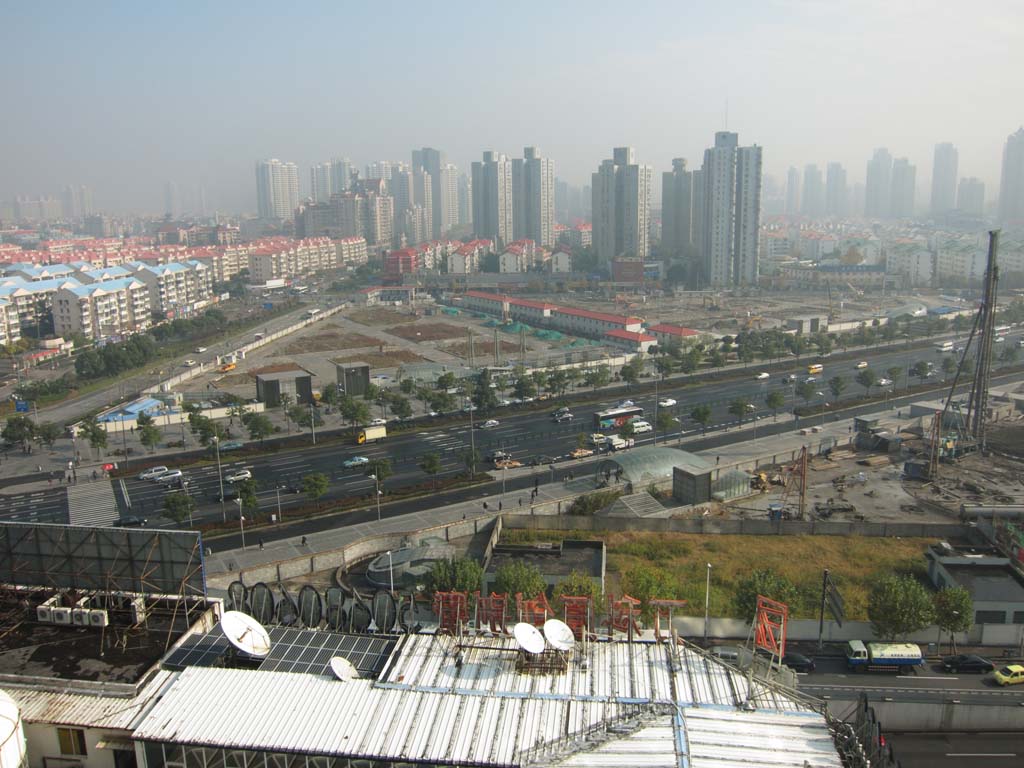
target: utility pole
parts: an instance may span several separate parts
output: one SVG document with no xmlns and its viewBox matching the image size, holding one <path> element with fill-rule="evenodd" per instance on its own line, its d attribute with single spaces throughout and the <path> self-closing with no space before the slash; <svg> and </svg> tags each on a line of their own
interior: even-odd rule
<svg viewBox="0 0 1024 768">
<path fill-rule="evenodd" d="M 468 343 L 468 355 L 469 367 L 472 368 L 474 367 L 474 338 L 472 329 L 467 329 Z"/>
<path fill-rule="evenodd" d="M 500 349 L 499 332 L 497 326 L 494 329 L 494 361 L 495 367 L 500 367 Z"/>
</svg>

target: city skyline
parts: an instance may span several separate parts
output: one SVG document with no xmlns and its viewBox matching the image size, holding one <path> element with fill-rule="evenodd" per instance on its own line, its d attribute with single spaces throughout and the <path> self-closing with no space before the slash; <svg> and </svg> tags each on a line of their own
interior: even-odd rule
<svg viewBox="0 0 1024 768">
<path fill-rule="evenodd" d="M 544 7 L 545 23 L 530 42 L 530 63 L 451 71 L 449 61 L 488 57 L 493 41 L 471 32 L 498 12 L 448 4 L 423 23 L 408 46 L 408 66 L 384 66 L 334 87 L 335 78 L 368 45 L 352 34 L 345 56 L 300 45 L 306 22 L 257 7 L 244 14 L 229 4 L 203 10 L 208 23 L 197 28 L 187 14 L 155 7 L 130 17 L 114 7 L 69 8 L 56 19 L 41 8 L 18 8 L 4 25 L 2 55 L 10 71 L 25 71 L 10 84 L 10 101 L 30 105 L 25 119 L 9 123 L 0 197 L 59 194 L 68 184 L 96 189 L 97 207 L 130 211 L 161 212 L 168 181 L 195 199 L 202 185 L 208 211 L 255 212 L 252 162 L 276 156 L 299 166 L 302 197 L 308 196 L 309 169 L 333 156 L 351 157 L 358 169 L 378 159 L 404 160 L 413 146 L 439 146 L 464 173 L 485 148 L 512 155 L 519 146 L 542 146 L 563 180 L 581 187 L 610 146 L 633 146 L 658 173 L 670 169 L 673 157 L 699 157 L 708 136 L 723 129 L 757 137 L 766 150 L 764 174 L 784 180 L 787 168 L 838 162 L 849 171 L 849 184 L 859 183 L 873 148 L 885 145 L 917 168 L 917 204 L 928 204 L 934 146 L 947 141 L 958 147 L 960 177 L 978 177 L 991 190 L 999 190 L 1003 142 L 1024 121 L 998 80 L 984 75 L 994 55 L 1010 68 L 1021 53 L 1010 4 L 989 2 L 992 12 L 963 19 L 899 4 L 857 3 L 857 11 L 777 2 L 746 5 L 732 18 L 701 7 L 679 14 L 666 3 L 638 9 L 635 21 L 646 33 L 634 39 L 612 34 L 618 23 L 610 7 L 581 15 L 570 7 Z M 324 6 L 317 17 L 321 24 L 368 29 L 400 22 L 397 12 Z M 254 59 L 248 47 L 272 26 L 284 50 L 274 63 Z M 62 54 L 27 71 L 17 65 L 44 38 Z M 957 92 L 987 105 L 985 121 L 950 102 Z M 119 39 L 117 54 L 97 52 L 94 40 L 99 36 Z M 624 93 L 630 94 L 630 109 L 608 109 Z M 507 109 L 508 98 L 532 107 L 519 114 Z M 536 119 L 547 104 L 559 105 L 549 120 Z M 164 97 L 167 92 L 188 92 L 188 103 Z M 875 39 L 874 56 L 861 45 L 865 36 Z M 829 93 L 828 110 L 810 94 Z M 190 56 L 176 49 L 182 39 L 189 39 Z M 800 56 L 777 53 L 800 44 Z M 90 67 L 63 66 L 73 60 L 90 62 Z M 389 98 L 399 85 L 408 98 Z M 805 67 L 806 56 L 817 56 L 815 67 Z M 444 55 L 435 43 L 444 32 Z M 557 65 L 545 54 L 558 49 Z M 701 78 L 678 77 L 699 70 Z"/>
</svg>

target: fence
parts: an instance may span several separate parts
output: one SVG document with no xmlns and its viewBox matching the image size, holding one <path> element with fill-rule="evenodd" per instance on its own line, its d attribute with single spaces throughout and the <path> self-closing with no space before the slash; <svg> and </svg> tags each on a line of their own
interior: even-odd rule
<svg viewBox="0 0 1024 768">
<path fill-rule="evenodd" d="M 168 427 L 188 423 L 188 414 L 183 411 L 170 412 L 165 411 L 152 416 L 157 427 Z M 137 419 L 132 418 L 118 421 L 98 422 L 101 427 L 109 434 L 115 434 L 119 435 L 123 432 L 130 431 L 137 427 Z M 227 418 L 233 415 L 233 407 L 221 407 L 201 411 L 202 415 L 212 419 L 218 419 Z M 244 410 L 249 413 L 261 413 L 265 411 L 265 403 L 245 403 Z"/>
</svg>

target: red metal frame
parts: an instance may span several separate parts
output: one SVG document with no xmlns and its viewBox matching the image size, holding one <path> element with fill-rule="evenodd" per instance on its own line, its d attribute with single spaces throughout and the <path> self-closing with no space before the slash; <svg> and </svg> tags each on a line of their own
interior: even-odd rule
<svg viewBox="0 0 1024 768">
<path fill-rule="evenodd" d="M 785 653 L 786 638 L 788 618 L 788 606 L 784 604 L 762 596 L 758 594 L 755 621 L 755 646 L 781 658 Z"/>
</svg>

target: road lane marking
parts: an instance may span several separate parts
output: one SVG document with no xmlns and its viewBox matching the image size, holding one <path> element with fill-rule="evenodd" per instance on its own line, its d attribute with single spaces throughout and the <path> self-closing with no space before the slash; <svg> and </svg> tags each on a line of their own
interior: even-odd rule
<svg viewBox="0 0 1024 768">
<path fill-rule="evenodd" d="M 999 758 L 1016 757 L 1016 753 L 946 753 L 946 757 L 988 757 Z"/>
</svg>

